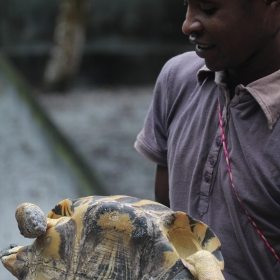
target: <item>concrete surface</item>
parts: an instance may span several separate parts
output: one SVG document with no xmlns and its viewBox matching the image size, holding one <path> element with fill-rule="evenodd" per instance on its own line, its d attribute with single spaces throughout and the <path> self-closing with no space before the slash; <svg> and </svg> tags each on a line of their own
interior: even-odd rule
<svg viewBox="0 0 280 280">
<path fill-rule="evenodd" d="M 64 133 L 74 146 L 84 157 L 90 166 L 94 169 L 101 180 L 107 188 L 110 194 L 121 194 L 150 199 L 154 199 L 153 189 L 155 165 L 141 155 L 137 153 L 133 146 L 137 135 L 141 129 L 152 98 L 153 86 L 147 86 L 145 87 L 131 87 L 91 89 L 75 89 L 63 95 L 57 93 L 45 94 L 36 94 L 37 98 L 41 104 L 47 111 L 50 117 L 60 130 Z"/>
</svg>

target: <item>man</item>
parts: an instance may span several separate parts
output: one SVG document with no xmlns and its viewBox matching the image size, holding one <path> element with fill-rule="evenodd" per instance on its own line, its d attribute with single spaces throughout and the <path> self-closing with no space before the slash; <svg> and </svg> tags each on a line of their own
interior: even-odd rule
<svg viewBox="0 0 280 280">
<path fill-rule="evenodd" d="M 239 279 L 280 280 L 280 274 L 280 100 L 280 0 L 187 0 L 188 4 L 186 18 L 183 24 L 183 31 L 195 46 L 195 52 L 185 53 L 170 60 L 163 68 L 157 80 L 152 103 L 145 121 L 144 128 L 138 136 L 135 145 L 137 150 L 157 164 L 155 191 L 156 201 L 170 206 L 173 210 L 184 211 L 209 225 L 220 239 L 225 263 L 224 277 L 228 280 Z M 222 112 L 218 115 L 218 104 Z"/>
</svg>

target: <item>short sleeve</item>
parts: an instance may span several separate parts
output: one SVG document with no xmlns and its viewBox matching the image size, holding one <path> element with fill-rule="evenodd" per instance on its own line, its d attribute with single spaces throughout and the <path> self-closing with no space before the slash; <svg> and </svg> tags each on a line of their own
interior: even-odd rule
<svg viewBox="0 0 280 280">
<path fill-rule="evenodd" d="M 160 165 L 167 166 L 167 141 L 168 137 L 167 124 L 167 109 L 168 79 L 171 68 L 172 68 L 169 61 L 163 68 L 157 80 L 154 91 L 153 99 L 150 106 L 148 113 L 145 119 L 144 126 L 142 130 L 138 135 L 134 146 L 138 152 L 146 157 L 152 161 Z"/>
</svg>

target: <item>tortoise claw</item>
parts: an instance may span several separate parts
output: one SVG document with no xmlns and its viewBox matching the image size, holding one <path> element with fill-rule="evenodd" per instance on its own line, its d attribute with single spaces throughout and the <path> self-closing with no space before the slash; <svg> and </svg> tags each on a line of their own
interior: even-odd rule
<svg viewBox="0 0 280 280">
<path fill-rule="evenodd" d="M 18 245 L 13 243 L 11 244 L 10 244 L 8 248 L 11 249 L 12 249 L 18 246 Z"/>
<path fill-rule="evenodd" d="M 7 255 L 8 251 L 9 250 L 5 249 L 1 251 L 0 252 L 0 259 L 5 256 Z"/>
<path fill-rule="evenodd" d="M 17 247 L 21 247 L 15 244 L 10 244 L 9 246 L 1 251 L 0 252 L 0 259 L 6 256 L 8 256 L 12 254 L 13 253 L 14 253 L 12 249 L 13 249 Z"/>
</svg>

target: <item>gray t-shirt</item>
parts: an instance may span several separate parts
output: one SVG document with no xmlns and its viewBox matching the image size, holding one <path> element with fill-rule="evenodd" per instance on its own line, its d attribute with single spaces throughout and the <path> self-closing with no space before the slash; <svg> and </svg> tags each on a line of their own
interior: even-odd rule
<svg viewBox="0 0 280 280">
<path fill-rule="evenodd" d="M 178 56 L 168 61 L 161 71 L 157 81 L 152 102 L 143 129 L 138 136 L 135 145 L 136 150 L 157 164 L 168 166 L 169 171 L 170 201 L 172 210 L 185 212 L 209 225 L 221 241 L 225 265 L 224 277 L 228 280 L 239 279 L 280 280 L 280 263 L 270 251 L 250 222 L 233 192 L 223 149 L 218 122 L 218 96 L 220 100 L 228 151 L 234 180 L 238 195 L 245 207 L 276 252 L 280 257 L 280 124 L 278 120 L 280 113 L 280 70 L 245 87 L 241 85 L 237 86 L 234 97 L 230 99 L 225 72 L 213 73 L 204 66 L 204 61 L 196 56 L 192 51 Z"/>
</svg>

